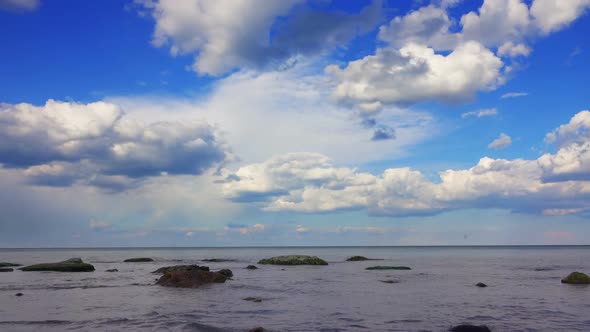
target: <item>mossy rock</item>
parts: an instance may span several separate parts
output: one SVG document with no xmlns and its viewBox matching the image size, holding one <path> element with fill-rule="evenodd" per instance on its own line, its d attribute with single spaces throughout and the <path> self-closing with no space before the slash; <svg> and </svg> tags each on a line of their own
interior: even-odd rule
<svg viewBox="0 0 590 332">
<path fill-rule="evenodd" d="M 257 264 L 287 265 L 328 265 L 328 263 L 322 259 L 316 256 L 296 255 L 287 255 L 285 256 L 278 256 L 260 260 Z"/>
<path fill-rule="evenodd" d="M 353 256 L 349 258 L 345 261 L 365 261 L 370 260 L 369 258 L 362 256 Z"/>
<path fill-rule="evenodd" d="M 223 274 L 216 272 L 211 272 L 199 270 L 183 271 L 166 272 L 156 283 L 156 284 L 167 287 L 188 288 L 197 288 L 210 283 L 224 283 L 228 278 Z"/>
<path fill-rule="evenodd" d="M 44 271 L 67 272 L 91 272 L 95 270 L 94 266 L 90 264 L 84 262 L 79 258 L 73 258 L 68 260 L 60 262 L 54 263 L 46 263 L 36 264 L 20 268 L 20 270 L 25 271 Z"/>
<path fill-rule="evenodd" d="M 590 284 L 590 276 L 580 272 L 573 272 L 563 279 L 561 281 L 562 283 L 575 284 Z"/>
<path fill-rule="evenodd" d="M 371 267 L 367 267 L 366 270 L 411 270 L 411 268 L 410 267 L 402 266 L 373 266 Z"/>
<path fill-rule="evenodd" d="M 6 262 L 0 262 L 0 268 L 11 267 L 17 267 L 22 265 L 20 264 L 18 264 Z"/>
<path fill-rule="evenodd" d="M 143 257 L 139 257 L 141 258 L 132 258 L 124 260 L 124 262 L 151 262 L 155 261 L 151 258 Z"/>
</svg>

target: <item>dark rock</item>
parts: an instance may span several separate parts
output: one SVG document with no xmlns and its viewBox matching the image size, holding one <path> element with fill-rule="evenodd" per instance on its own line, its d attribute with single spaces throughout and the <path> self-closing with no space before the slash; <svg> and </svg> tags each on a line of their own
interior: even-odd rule
<svg viewBox="0 0 590 332">
<path fill-rule="evenodd" d="M 45 271 L 68 272 L 91 272 L 95 270 L 94 266 L 90 264 L 84 262 L 79 258 L 74 258 L 64 261 L 56 263 L 48 263 L 36 264 L 20 268 L 20 270 L 25 271 Z"/>
<path fill-rule="evenodd" d="M 233 272 L 231 270 L 227 269 L 222 269 L 216 272 L 220 274 L 221 274 L 228 278 L 234 277 L 233 276 Z"/>
<path fill-rule="evenodd" d="M 19 297 L 25 295 L 22 293 L 16 293 L 15 296 Z"/>
<path fill-rule="evenodd" d="M 201 261 L 208 262 L 236 262 L 236 260 L 232 259 L 222 259 L 215 258 L 211 259 L 204 259 Z"/>
<path fill-rule="evenodd" d="M 411 268 L 410 267 L 402 266 L 373 266 L 371 267 L 367 267 L 366 270 L 411 270 Z"/>
<path fill-rule="evenodd" d="M 167 287 L 191 288 L 195 288 L 212 283 L 224 283 L 227 279 L 227 277 L 217 272 L 210 272 L 199 270 L 194 270 L 192 271 L 183 271 L 167 272 L 158 280 L 156 284 Z"/>
<path fill-rule="evenodd" d="M 375 259 L 369 258 L 362 256 L 353 256 L 349 258 L 345 261 L 360 261 L 377 260 L 382 260 L 380 259 Z"/>
<path fill-rule="evenodd" d="M 328 265 L 328 263 L 320 258 L 316 256 L 296 255 L 290 255 L 286 256 L 278 256 L 266 259 L 263 259 L 258 262 L 258 264 L 287 265 Z"/>
<path fill-rule="evenodd" d="M 0 268 L 9 267 L 17 267 L 22 265 L 20 264 L 18 264 L 6 262 L 0 262 Z"/>
<path fill-rule="evenodd" d="M 487 285 L 485 283 L 479 282 L 474 286 L 481 287 L 487 287 Z"/>
<path fill-rule="evenodd" d="M 9 268 L 0 268 L 0 272 L 13 272 L 14 270 L 15 269 Z"/>
<path fill-rule="evenodd" d="M 247 332 L 267 332 L 267 330 L 262 327 L 256 327 L 251 329 Z"/>
<path fill-rule="evenodd" d="M 258 303 L 263 301 L 262 300 L 261 298 L 253 297 L 247 297 L 242 300 L 254 302 Z"/>
<path fill-rule="evenodd" d="M 143 257 L 139 258 L 132 258 L 124 260 L 124 262 L 151 262 L 155 261 L 151 258 Z"/>
<path fill-rule="evenodd" d="M 480 326 L 472 325 L 458 325 L 448 330 L 451 332 L 492 332 L 488 327 L 484 325 Z"/>
<path fill-rule="evenodd" d="M 162 267 L 151 273 L 158 274 L 163 274 L 169 272 L 179 272 L 179 271 L 183 272 L 200 270 L 201 271 L 209 271 L 209 267 L 205 266 L 193 265 L 177 265 L 175 266 Z"/>
<path fill-rule="evenodd" d="M 254 265 L 249 265 L 245 268 L 251 270 L 253 270 L 257 269 L 259 268 Z"/>
<path fill-rule="evenodd" d="M 562 283 L 575 284 L 590 284 L 590 276 L 580 272 L 573 272 L 561 280 Z"/>
<path fill-rule="evenodd" d="M 118 269 L 108 269 L 104 272 L 118 272 Z"/>
<path fill-rule="evenodd" d="M 379 281 L 385 283 L 390 284 L 399 283 L 399 281 L 395 280 L 381 280 Z"/>
</svg>

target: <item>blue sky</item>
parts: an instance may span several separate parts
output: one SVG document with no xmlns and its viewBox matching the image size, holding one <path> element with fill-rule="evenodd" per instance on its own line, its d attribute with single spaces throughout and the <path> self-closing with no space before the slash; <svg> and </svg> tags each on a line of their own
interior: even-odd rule
<svg viewBox="0 0 590 332">
<path fill-rule="evenodd" d="M 0 0 L 0 45 L 0 209 L 0 247 L 81 246 L 310 245 L 551 244 L 586 244 L 590 234 L 590 114 L 586 80 L 589 74 L 590 1 L 525 0 L 340 1 L 316 0 L 172 1 L 168 0 L 86 1 Z"/>
</svg>

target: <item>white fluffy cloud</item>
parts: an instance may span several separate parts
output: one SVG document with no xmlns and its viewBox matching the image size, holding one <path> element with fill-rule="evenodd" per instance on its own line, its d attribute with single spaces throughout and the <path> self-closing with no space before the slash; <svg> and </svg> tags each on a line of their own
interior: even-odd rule
<svg viewBox="0 0 590 332">
<path fill-rule="evenodd" d="M 498 138 L 494 139 L 488 146 L 488 148 L 499 150 L 508 147 L 512 142 L 512 140 L 510 136 L 504 133 L 501 133 Z"/>
<path fill-rule="evenodd" d="M 151 12 L 156 24 L 152 43 L 158 47 L 170 45 L 171 54 L 197 54 L 193 69 L 200 74 L 220 75 L 235 68 L 263 66 L 270 62 L 282 62 L 291 57 L 300 54 L 311 54 L 345 44 L 358 33 L 364 33 L 377 24 L 381 17 L 380 10 L 381 4 L 378 0 L 356 15 L 336 12 L 329 13 L 311 10 L 304 5 L 306 0 L 220 0 L 216 1 L 198 0 L 183 1 L 167 0 L 152 1 L 138 0 L 141 4 Z"/>
<path fill-rule="evenodd" d="M 144 123 L 128 119 L 118 105 L 102 102 L 84 104 L 61 102 L 50 100 L 43 106 L 35 106 L 30 104 L 0 105 L 0 161 L 5 167 L 25 169 L 25 173 L 33 183 L 48 185 L 70 185 L 79 180 L 101 187 L 126 187 L 136 179 L 151 176 L 186 174 L 197 175 L 226 160 L 231 153 L 219 138 L 216 129 L 204 122 L 164 122 Z"/>
<path fill-rule="evenodd" d="M 463 101 L 471 99 L 479 91 L 492 90 L 504 83 L 506 74 L 513 70 L 512 62 L 517 62 L 519 57 L 527 57 L 532 51 L 530 44 L 533 39 L 564 28 L 583 14 L 590 5 L 590 0 L 561 1 L 557 0 L 534 0 L 531 6 L 523 0 L 484 0 L 479 10 L 466 13 L 457 20 L 450 16 L 447 3 L 431 4 L 392 19 L 389 24 L 380 27 L 378 37 L 387 44 L 376 50 L 375 54 L 350 62 L 343 68 L 333 65 L 327 67 L 326 72 L 335 78 L 334 98 L 360 108 L 368 103 L 414 103 L 433 100 L 440 101 Z"/>
<path fill-rule="evenodd" d="M 343 209 L 365 209 L 375 215 L 395 216 L 432 214 L 454 209 L 467 208 L 500 208 L 523 212 L 548 213 L 557 211 L 579 213 L 587 209 L 587 200 L 590 194 L 590 160 L 590 143 L 585 135 L 578 130 L 578 139 L 570 140 L 554 154 L 546 154 L 535 160 L 507 160 L 484 157 L 472 168 L 461 170 L 449 170 L 439 173 L 440 181 L 430 181 L 421 172 L 406 168 L 396 168 L 388 169 L 378 176 L 344 167 L 335 167 L 325 156 L 314 154 L 293 154 L 278 156 L 262 163 L 244 166 L 231 175 L 223 186 L 225 196 L 235 201 L 259 201 L 264 210 L 273 211 L 321 212 Z M 587 112 L 581 112 L 573 118 L 581 118 Z M 568 128 L 560 130 L 566 135 L 570 132 Z"/>
<path fill-rule="evenodd" d="M 489 50 L 476 42 L 467 42 L 457 47 L 454 51 L 447 55 L 437 54 L 432 48 L 421 46 L 417 44 L 410 44 L 398 50 L 386 48 L 377 50 L 376 54 L 351 62 L 343 69 L 333 65 L 327 67 L 326 72 L 338 81 L 333 95 L 339 100 L 353 103 L 357 102 L 411 103 L 427 100 L 452 101 L 462 101 L 470 99 L 479 90 L 490 90 L 502 83 L 501 69 L 503 65 L 502 61 Z"/>
</svg>

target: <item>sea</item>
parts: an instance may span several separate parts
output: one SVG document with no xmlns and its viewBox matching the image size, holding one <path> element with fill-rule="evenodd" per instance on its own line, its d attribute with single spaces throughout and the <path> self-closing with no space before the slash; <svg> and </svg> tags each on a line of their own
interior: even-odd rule
<svg viewBox="0 0 590 332">
<path fill-rule="evenodd" d="M 13 271 L 0 274 L 0 331 L 246 331 L 259 326 L 271 331 L 446 331 L 451 327 L 460 324 L 486 325 L 493 331 L 590 331 L 590 286 L 562 284 L 560 280 L 575 270 L 590 274 L 590 246 L 464 246 L 460 247 L 266 247 L 228 248 L 160 248 L 0 249 L 0 261 L 27 264 L 58 261 L 78 257 L 95 266 L 96 271 L 81 273 Z M 212 270 L 227 268 L 233 271 L 233 280 L 194 289 L 167 288 L 155 285 L 156 275 L 150 273 L 160 267 L 180 264 L 208 265 Z M 258 259 L 289 254 L 317 255 L 328 262 L 328 266 L 278 266 L 258 265 Z M 408 265 L 412 270 L 377 271 L 364 269 L 374 265 Z M 346 262 L 347 258 L 356 255 L 384 259 L 380 261 Z M 144 263 L 124 263 L 125 258 L 150 257 L 155 261 Z M 202 262 L 212 258 L 233 260 L 228 262 Z M 247 297 L 260 298 L 260 302 L 245 301 Z M 257 270 L 245 269 L 250 264 L 257 265 Z M 475 287 L 478 282 L 488 284 L 485 288 Z M 104 272 L 108 269 L 118 269 L 118 272 Z"/>
</svg>

